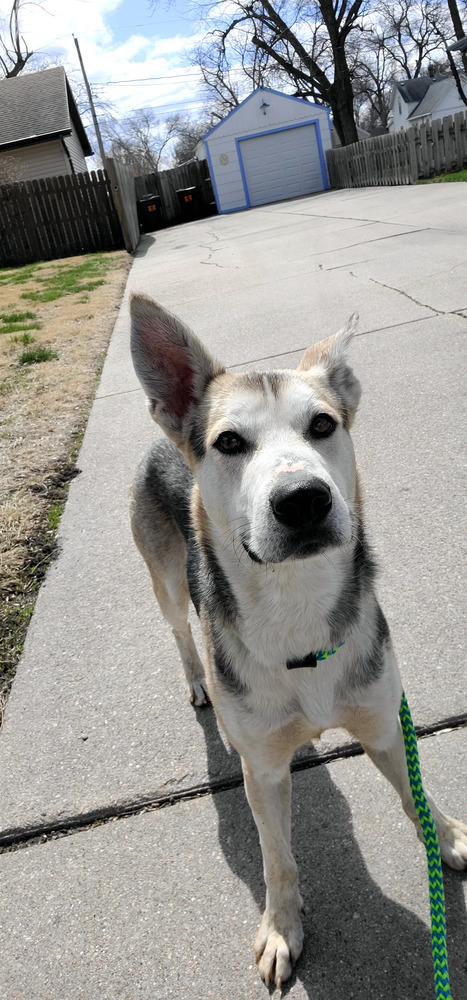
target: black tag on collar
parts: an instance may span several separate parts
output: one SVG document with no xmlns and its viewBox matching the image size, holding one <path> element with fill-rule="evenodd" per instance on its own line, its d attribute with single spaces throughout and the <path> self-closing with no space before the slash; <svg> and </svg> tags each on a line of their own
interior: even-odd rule
<svg viewBox="0 0 467 1000">
<path fill-rule="evenodd" d="M 287 661 L 286 666 L 288 670 L 305 667 L 309 667 L 314 668 L 317 666 L 317 658 L 315 653 L 310 653 L 302 659 L 291 660 Z"/>
</svg>

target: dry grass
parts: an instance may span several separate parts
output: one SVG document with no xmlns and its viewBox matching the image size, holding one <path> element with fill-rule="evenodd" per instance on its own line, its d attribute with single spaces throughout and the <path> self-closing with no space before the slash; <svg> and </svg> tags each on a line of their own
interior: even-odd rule
<svg viewBox="0 0 467 1000">
<path fill-rule="evenodd" d="M 0 541 L 0 703 L 9 690 L 40 581 L 53 554 L 56 529 L 66 496 L 68 484 L 74 473 L 74 463 L 125 284 L 131 260 L 124 251 L 54 261 L 0 272 L 0 518 L 2 526 Z"/>
</svg>

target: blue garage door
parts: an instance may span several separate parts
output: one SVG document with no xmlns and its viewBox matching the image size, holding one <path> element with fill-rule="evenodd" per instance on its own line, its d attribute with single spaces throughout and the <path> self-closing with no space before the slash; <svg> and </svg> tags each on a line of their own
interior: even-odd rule
<svg viewBox="0 0 467 1000">
<path fill-rule="evenodd" d="M 250 203 L 254 206 L 323 190 L 324 186 L 315 124 L 308 124 L 303 126 L 288 128 L 279 131 L 240 140 L 240 151 Z"/>
</svg>

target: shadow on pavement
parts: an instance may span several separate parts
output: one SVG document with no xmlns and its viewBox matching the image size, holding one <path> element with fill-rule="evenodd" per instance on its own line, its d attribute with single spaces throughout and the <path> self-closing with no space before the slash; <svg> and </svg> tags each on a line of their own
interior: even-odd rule
<svg viewBox="0 0 467 1000">
<path fill-rule="evenodd" d="M 146 234 L 141 236 L 140 240 L 136 249 L 134 252 L 134 258 L 140 258 L 145 257 L 148 252 L 156 242 L 156 237 L 152 235 Z"/>
<path fill-rule="evenodd" d="M 395 1000 L 427 1000 L 434 995 L 430 934 L 426 925 L 404 906 L 385 895 L 369 873 L 354 835 L 350 808 L 344 796 L 332 781 L 326 764 L 293 775 L 292 850 L 299 867 L 301 890 L 305 906 L 304 926 L 305 940 L 304 950 L 291 980 L 283 987 L 285 997 L 296 983 L 301 983 L 311 1000 Z M 265 898 L 260 847 L 255 825 L 245 796 L 232 811 L 232 800 L 228 791 L 215 793 L 213 799 L 218 815 L 219 842 L 226 860 L 233 873 L 246 884 L 258 907 L 258 922 Z M 467 964 L 467 925 L 462 887 L 463 876 L 444 867 L 451 986 L 454 997 L 465 996 Z M 197 720 L 204 732 L 210 780 L 218 782 L 222 765 L 228 758 L 212 711 L 196 710 Z M 407 874 L 407 886 L 417 886 L 417 876 L 413 877 Z M 428 879 L 422 887 L 428 900 Z M 407 837 L 416 836 L 407 826 Z M 252 942 L 257 928 L 252 928 Z"/>
</svg>

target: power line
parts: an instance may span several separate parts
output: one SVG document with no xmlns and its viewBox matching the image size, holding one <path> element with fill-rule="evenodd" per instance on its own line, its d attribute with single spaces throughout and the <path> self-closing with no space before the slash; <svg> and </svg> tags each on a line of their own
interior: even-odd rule
<svg viewBox="0 0 467 1000">
<path fill-rule="evenodd" d="M 106 86 L 134 84 L 141 85 L 146 82 L 151 81 L 174 80 L 179 78 L 184 80 L 187 76 L 196 75 L 200 75 L 198 70 L 189 71 L 187 67 L 187 72 L 179 72 L 172 74 L 157 76 L 135 78 L 131 78 L 127 80 L 97 81 L 92 83 L 93 86 Z"/>
<path fill-rule="evenodd" d="M 112 121 L 122 121 L 133 113 L 141 111 L 151 110 L 159 114 L 164 115 L 177 112 L 188 111 L 204 106 L 205 101 L 197 101 L 189 104 L 177 105 L 179 106 L 169 108 L 150 105 L 128 109 L 125 113 L 116 117 L 112 116 Z M 98 115 L 98 121 L 104 122 L 108 120 L 108 116 L 107 118 Z"/>
</svg>

